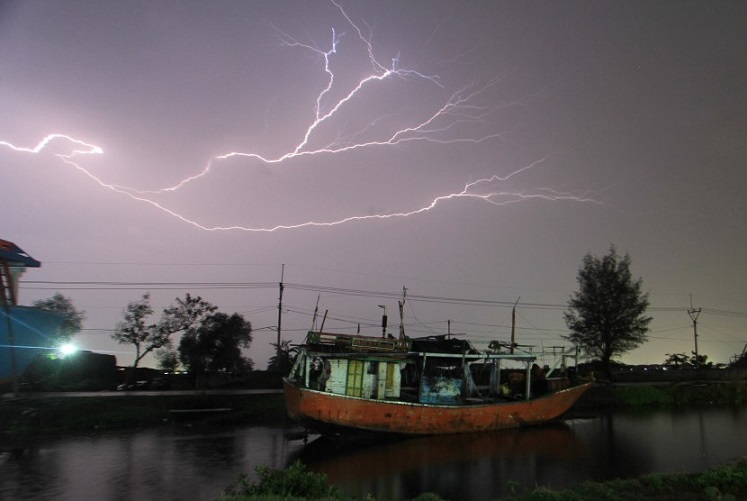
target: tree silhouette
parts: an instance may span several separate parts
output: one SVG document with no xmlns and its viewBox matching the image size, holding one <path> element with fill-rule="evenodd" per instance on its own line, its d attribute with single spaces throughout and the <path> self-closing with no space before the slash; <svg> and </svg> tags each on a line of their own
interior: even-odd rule
<svg viewBox="0 0 747 501">
<path fill-rule="evenodd" d="M 673 354 L 667 354 L 667 358 L 662 365 L 668 366 L 672 366 L 677 369 L 690 364 L 690 357 L 682 353 L 677 353 Z"/>
<path fill-rule="evenodd" d="M 252 342 L 251 325 L 240 315 L 236 313 L 230 316 L 223 313 L 216 313 L 204 317 L 198 327 L 187 332 L 183 335 L 178 348 L 180 360 L 184 366 L 195 379 L 195 384 L 199 387 L 203 385 L 204 377 L 211 374 L 223 373 L 237 375 L 250 371 L 253 365 L 252 361 L 242 355 L 242 348 L 248 348 Z"/>
<path fill-rule="evenodd" d="M 166 347 L 156 351 L 156 357 L 159 363 L 158 367 L 164 371 L 171 373 L 176 372 L 180 364 L 177 351 L 170 347 Z"/>
<path fill-rule="evenodd" d="M 579 290 L 573 294 L 568 304 L 569 308 L 564 314 L 566 323 L 571 332 L 566 338 L 580 347 L 585 353 L 602 361 L 608 378 L 611 377 L 610 359 L 633 349 L 646 341 L 646 335 L 651 317 L 643 316 L 648 306 L 648 293 L 641 293 L 642 279 L 633 280 L 630 271 L 630 258 L 627 253 L 621 260 L 613 245 L 608 255 L 598 258 L 588 254 L 584 257 L 577 278 Z"/>
<path fill-rule="evenodd" d="M 207 314 L 218 309 L 200 297 L 192 297 L 188 292 L 184 299 L 176 298 L 176 304 L 165 308 L 157 322 L 148 324 L 147 319 L 154 313 L 150 303 L 150 296 L 147 292 L 138 300 L 130 302 L 123 312 L 124 319 L 117 323 L 112 338 L 121 344 L 131 344 L 135 346 L 135 357 L 130 375 L 131 378 L 139 363 L 148 353 L 161 348 L 171 346 L 171 336 L 178 332 L 186 332 Z"/>
<path fill-rule="evenodd" d="M 85 316 L 85 312 L 76 308 L 71 299 L 58 292 L 50 298 L 34 301 L 31 305 L 36 308 L 52 311 L 60 314 L 66 319 L 57 331 L 54 336 L 56 342 L 62 344 L 70 341 L 74 335 L 80 332 Z"/>
<path fill-rule="evenodd" d="M 278 343 L 270 343 L 275 349 L 276 355 L 271 357 L 268 362 L 268 371 L 273 372 L 277 372 L 285 375 L 289 370 L 292 364 L 293 357 L 289 339 L 281 342 L 279 346 Z"/>
</svg>

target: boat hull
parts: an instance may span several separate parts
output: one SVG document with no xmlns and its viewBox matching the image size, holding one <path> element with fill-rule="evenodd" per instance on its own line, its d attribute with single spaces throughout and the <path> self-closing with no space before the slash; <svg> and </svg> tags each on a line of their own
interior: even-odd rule
<svg viewBox="0 0 747 501">
<path fill-rule="evenodd" d="M 553 421 L 569 410 L 592 384 L 587 383 L 529 400 L 453 405 L 439 405 L 358 398 L 299 387 L 286 378 L 283 383 L 288 413 L 291 418 L 308 427 L 324 434 L 336 436 L 349 432 L 387 433 L 405 435 L 425 435 L 467 433 L 498 430 L 537 425 Z"/>
</svg>

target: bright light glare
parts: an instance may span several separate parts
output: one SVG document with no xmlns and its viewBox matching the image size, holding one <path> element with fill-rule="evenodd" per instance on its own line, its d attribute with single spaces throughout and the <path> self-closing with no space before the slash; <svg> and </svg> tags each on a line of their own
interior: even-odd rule
<svg viewBox="0 0 747 501">
<path fill-rule="evenodd" d="M 77 352 L 79 350 L 78 349 L 75 345 L 71 344 L 65 344 L 61 346 L 60 346 L 59 350 L 62 356 L 66 356 L 71 355 Z"/>
</svg>

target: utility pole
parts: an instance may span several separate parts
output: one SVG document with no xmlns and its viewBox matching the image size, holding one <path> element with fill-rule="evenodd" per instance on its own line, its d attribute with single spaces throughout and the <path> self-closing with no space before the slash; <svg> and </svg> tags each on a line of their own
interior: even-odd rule
<svg viewBox="0 0 747 501">
<path fill-rule="evenodd" d="M 515 341 L 515 315 L 516 307 L 519 301 L 520 301 L 520 297 L 518 297 L 517 300 L 513 306 L 512 311 L 511 339 L 510 352 L 513 355 L 516 344 Z"/>
<path fill-rule="evenodd" d="M 402 301 L 398 302 L 399 307 L 400 321 L 399 334 L 400 340 L 405 340 L 404 319 L 404 308 L 406 299 L 407 289 L 403 285 L 403 296 Z"/>
<path fill-rule="evenodd" d="M 696 369 L 699 368 L 698 344 L 697 325 L 697 320 L 701 312 L 701 308 L 693 308 L 692 303 L 692 296 L 691 298 L 691 307 L 687 311 L 687 312 L 693 323 L 694 339 L 694 345 L 695 365 Z"/>
<path fill-rule="evenodd" d="M 284 274 L 284 263 L 281 266 L 281 278 L 279 284 L 279 300 L 278 309 L 277 332 L 277 339 L 276 354 L 278 367 L 285 369 L 282 365 L 281 352 L 281 333 L 282 311 L 282 305 L 284 286 L 283 282 Z"/>
</svg>

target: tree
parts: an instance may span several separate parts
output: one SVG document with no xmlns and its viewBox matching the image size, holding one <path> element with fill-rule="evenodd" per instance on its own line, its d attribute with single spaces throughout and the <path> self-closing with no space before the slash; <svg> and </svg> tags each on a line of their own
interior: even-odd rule
<svg viewBox="0 0 747 501">
<path fill-rule="evenodd" d="M 223 313 L 215 313 L 203 318 L 198 328 L 190 330 L 183 335 L 178 348 L 181 364 L 194 376 L 196 386 L 201 386 L 205 375 L 221 373 L 241 374 L 250 370 L 253 364 L 251 360 L 243 356 L 241 349 L 249 347 L 252 341 L 251 324 L 244 319 L 242 315 L 235 313 L 230 316 Z"/>
<path fill-rule="evenodd" d="M 280 374 L 285 374 L 290 370 L 292 363 L 292 351 L 289 340 L 283 340 L 278 347 L 278 343 L 270 343 L 275 349 L 276 355 L 271 357 L 268 362 L 268 371 L 282 373 Z"/>
<path fill-rule="evenodd" d="M 713 367 L 713 362 L 707 360 L 709 356 L 701 354 L 696 355 L 694 351 L 691 352 L 692 356 L 690 358 L 690 364 L 697 368 L 702 368 L 706 367 L 709 368 Z"/>
<path fill-rule="evenodd" d="M 52 311 L 61 314 L 65 319 L 61 326 L 55 334 L 55 341 L 59 344 L 63 344 L 70 341 L 82 328 L 83 321 L 85 320 L 85 312 L 76 308 L 71 299 L 58 292 L 50 298 L 34 301 L 32 306 L 36 308 Z"/>
<path fill-rule="evenodd" d="M 566 338 L 580 347 L 585 353 L 602 361 L 608 377 L 611 376 L 610 362 L 612 358 L 635 348 L 647 340 L 646 335 L 651 318 L 644 314 L 649 305 L 648 294 L 641 291 L 642 279 L 633 280 L 630 271 L 630 258 L 627 253 L 622 259 L 617 254 L 615 247 L 611 246 L 609 254 L 601 258 L 588 254 L 584 256 L 577 278 L 579 290 L 572 295 L 568 305 L 569 309 L 564 313 L 566 323 L 571 332 Z"/>
<path fill-rule="evenodd" d="M 668 366 L 672 366 L 676 369 L 686 366 L 690 365 L 690 357 L 682 353 L 677 353 L 673 354 L 667 354 L 667 358 L 662 365 Z"/>
<path fill-rule="evenodd" d="M 131 344 L 135 346 L 135 359 L 132 366 L 132 375 L 139 363 L 148 353 L 171 345 L 171 336 L 178 332 L 184 332 L 192 329 L 195 324 L 206 315 L 218 309 L 200 297 L 193 297 L 187 293 L 184 299 L 176 298 L 176 304 L 164 309 L 157 323 L 148 324 L 147 320 L 154 312 L 150 304 L 150 296 L 147 292 L 138 300 L 130 302 L 123 313 L 124 319 L 117 323 L 112 338 L 122 344 Z"/>
<path fill-rule="evenodd" d="M 159 362 L 158 367 L 165 372 L 172 373 L 176 372 L 179 367 L 179 363 L 178 354 L 175 350 L 169 347 L 170 348 L 163 348 L 156 351 L 156 357 Z"/>
<path fill-rule="evenodd" d="M 667 358 L 664 362 L 664 366 L 672 366 L 676 369 L 685 367 L 704 368 L 702 367 L 710 368 L 714 366 L 713 362 L 708 360 L 708 356 L 701 354 L 696 355 L 694 351 L 692 351 L 690 356 L 682 353 L 674 354 L 667 354 Z"/>
</svg>

